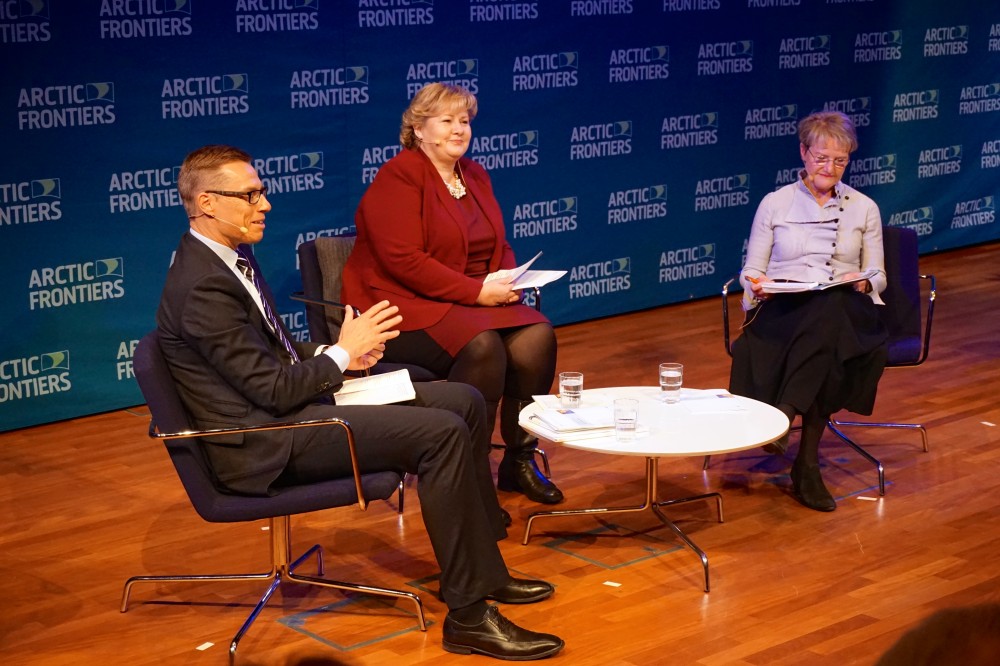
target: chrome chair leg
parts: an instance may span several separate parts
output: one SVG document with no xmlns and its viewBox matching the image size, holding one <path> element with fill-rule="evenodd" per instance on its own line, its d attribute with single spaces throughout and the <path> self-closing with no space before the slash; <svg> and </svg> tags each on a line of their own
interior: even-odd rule
<svg viewBox="0 0 1000 666">
<path fill-rule="evenodd" d="M 885 496 L 885 482 L 884 467 L 881 462 L 866 450 L 855 442 L 838 428 L 835 421 L 831 419 L 827 424 L 828 429 L 876 467 L 878 479 L 879 491 L 880 496 Z"/>
</svg>

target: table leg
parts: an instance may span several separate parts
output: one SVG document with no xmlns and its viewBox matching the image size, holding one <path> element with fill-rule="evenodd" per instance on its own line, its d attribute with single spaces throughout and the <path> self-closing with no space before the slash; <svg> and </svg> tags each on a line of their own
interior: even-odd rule
<svg viewBox="0 0 1000 666">
<path fill-rule="evenodd" d="M 722 496 L 716 492 L 682 498 L 666 500 L 657 500 L 658 490 L 658 458 L 646 457 L 646 481 L 645 496 L 642 504 L 637 506 L 605 507 L 543 511 L 531 514 L 528 518 L 522 542 L 523 546 L 528 544 L 533 523 L 536 519 L 554 517 L 588 515 L 603 515 L 617 513 L 639 512 L 649 509 L 689 547 L 700 557 L 704 572 L 706 594 L 710 590 L 709 579 L 708 556 L 687 535 L 661 511 L 660 507 L 698 500 L 716 498 L 719 522 L 723 522 Z"/>
</svg>

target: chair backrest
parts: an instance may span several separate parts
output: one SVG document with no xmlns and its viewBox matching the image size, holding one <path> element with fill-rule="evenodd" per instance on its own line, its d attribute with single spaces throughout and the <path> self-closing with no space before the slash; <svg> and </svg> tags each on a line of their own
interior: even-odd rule
<svg viewBox="0 0 1000 666">
<path fill-rule="evenodd" d="M 236 522 L 287 515 L 352 504 L 358 500 L 353 478 L 349 477 L 302 486 L 283 488 L 271 497 L 253 497 L 229 494 L 216 486 L 215 479 L 201 445 L 196 437 L 181 437 L 164 441 L 169 456 L 192 504 L 199 515 L 208 522 Z M 160 433 L 181 433 L 191 431 L 191 420 L 175 387 L 174 381 L 160 347 L 158 333 L 154 330 L 140 340 L 133 357 L 133 371 L 150 411 L 153 421 Z M 400 477 L 397 473 L 388 471 L 362 475 L 362 481 L 365 497 L 369 499 L 386 499 L 396 490 Z"/>
<path fill-rule="evenodd" d="M 304 295 L 308 298 L 318 298 L 323 300 L 341 302 L 342 276 L 344 267 L 355 243 L 355 236 L 337 236 L 333 237 L 322 237 L 300 244 L 298 251 L 300 270 Z M 333 344 L 337 341 L 342 315 L 337 309 L 313 303 L 306 303 L 307 322 L 311 341 L 321 344 Z M 426 368 L 410 364 L 378 363 L 376 372 L 386 372 L 406 368 L 412 381 L 434 381 L 442 379 Z"/>
<path fill-rule="evenodd" d="M 886 305 L 879 310 L 889 333 L 889 365 L 914 364 L 921 356 L 923 340 L 921 302 L 921 283 L 917 234 L 915 230 L 903 227 L 883 227 L 883 240 L 887 285 L 881 296 Z"/>
<path fill-rule="evenodd" d="M 322 237 L 300 244 L 298 251 L 300 271 L 305 296 L 337 302 L 341 301 L 342 272 L 355 243 L 355 236 L 338 236 L 336 237 Z M 322 344 L 332 344 L 337 341 L 332 332 L 338 327 L 342 319 L 334 309 L 315 304 L 306 303 L 307 322 L 312 341 Z"/>
</svg>

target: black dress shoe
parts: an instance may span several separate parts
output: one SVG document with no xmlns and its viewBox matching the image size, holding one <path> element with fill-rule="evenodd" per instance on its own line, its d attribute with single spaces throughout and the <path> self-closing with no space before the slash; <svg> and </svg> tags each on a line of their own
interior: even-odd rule
<svg viewBox="0 0 1000 666">
<path fill-rule="evenodd" d="M 546 504 L 555 504 L 563 501 L 563 495 L 553 482 L 541 473 L 529 451 L 528 456 L 515 458 L 505 455 L 498 466 L 497 488 L 504 491 L 521 492 L 533 501 Z"/>
<path fill-rule="evenodd" d="M 477 653 L 503 660 L 525 661 L 546 658 L 559 652 L 564 645 L 564 641 L 554 635 L 534 632 L 519 627 L 503 616 L 495 606 L 490 606 L 482 622 L 475 625 L 464 625 L 454 620 L 450 614 L 445 619 L 443 627 L 443 646 L 446 651 L 461 654 Z"/>
<path fill-rule="evenodd" d="M 502 508 L 501 509 L 501 517 L 504 527 L 511 527 L 512 523 L 512 518 L 509 512 Z"/>
<path fill-rule="evenodd" d="M 836 510 L 836 502 L 823 482 L 818 465 L 800 465 L 794 464 L 791 471 L 791 477 L 793 484 L 793 488 L 796 499 L 805 506 L 818 511 L 828 512 Z"/>
<path fill-rule="evenodd" d="M 510 604 L 523 604 L 532 603 L 546 599 L 554 593 L 554 588 L 551 584 L 544 581 L 512 578 L 510 582 L 501 588 L 486 596 L 487 600 Z"/>
</svg>

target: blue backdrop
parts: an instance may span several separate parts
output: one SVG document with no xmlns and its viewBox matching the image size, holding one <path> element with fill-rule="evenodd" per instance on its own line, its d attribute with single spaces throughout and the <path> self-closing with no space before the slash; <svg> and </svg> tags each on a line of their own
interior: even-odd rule
<svg viewBox="0 0 1000 666">
<path fill-rule="evenodd" d="M 0 346 L 0 431 L 142 403 L 130 370 L 134 343 L 153 326 L 162 281 L 186 221 L 173 185 L 185 153 L 205 143 L 232 143 L 252 152 L 274 208 L 258 256 L 292 332 L 306 336 L 305 313 L 286 294 L 298 289 L 297 244 L 319 235 L 352 234 L 355 205 L 381 164 L 397 152 L 399 116 L 418 87 L 439 79 L 468 86 L 481 101 L 470 154 L 489 169 L 519 259 L 545 251 L 535 267 L 570 270 L 567 277 L 545 289 L 545 311 L 557 325 L 711 295 L 739 267 L 753 212 L 765 193 L 792 180 L 799 165 L 795 123 L 813 110 L 833 108 L 848 112 L 859 126 L 861 145 L 843 178 L 879 202 L 884 224 L 917 228 L 924 253 L 997 239 L 995 206 L 1000 161 L 1000 5 L 979 0 L 916 3 L 903 0 L 0 0 L 0 117 L 4 158 L 0 163 L 0 240 L 4 334 Z"/>
</svg>

